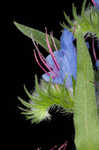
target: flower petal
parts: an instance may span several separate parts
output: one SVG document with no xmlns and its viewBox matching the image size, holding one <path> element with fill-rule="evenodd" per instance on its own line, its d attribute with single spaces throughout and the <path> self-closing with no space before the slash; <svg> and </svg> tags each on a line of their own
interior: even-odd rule
<svg viewBox="0 0 99 150">
<path fill-rule="evenodd" d="M 71 65 L 72 74 L 74 75 L 74 78 L 76 78 L 76 74 L 77 70 L 76 71 L 77 65 L 77 56 L 76 49 L 73 43 L 74 39 L 74 37 L 72 33 L 73 32 L 71 32 L 66 29 L 65 28 L 63 34 L 62 32 L 61 41 L 61 46 L 62 50 L 65 54 L 67 56 L 68 60 Z"/>
<path fill-rule="evenodd" d="M 56 74 L 57 75 L 53 78 L 52 79 L 52 82 L 56 84 L 64 84 L 64 80 L 66 79 L 66 88 L 71 89 L 72 89 L 72 75 L 76 81 L 77 64 L 77 58 L 76 49 L 73 43 L 74 38 L 72 33 L 70 32 L 66 29 L 65 28 L 63 34 L 62 32 L 61 43 L 61 49 L 57 51 L 54 52 L 54 56 L 56 60 L 60 67 L 59 70 L 55 70 L 55 63 L 52 57 L 50 56 L 52 55 L 48 55 L 46 59 L 47 64 L 51 66 L 52 69 L 52 71 L 53 69 Z M 50 76 L 51 76 L 52 77 L 52 73 L 50 71 L 50 75 L 49 77 L 46 73 L 43 76 L 42 74 L 42 78 L 48 82 L 50 81 Z"/>
<path fill-rule="evenodd" d="M 65 77 L 66 79 L 66 86 L 67 88 L 72 87 L 72 75 L 75 79 L 76 77 L 76 62 L 75 60 L 71 60 L 75 62 L 74 63 L 70 63 L 68 58 L 66 54 L 62 53 L 61 49 L 60 51 L 56 51 L 55 54 L 56 59 L 59 65 L 60 65 L 60 69 L 57 73 L 57 76 L 51 81 L 54 83 L 59 84 L 63 84 L 64 82 Z M 48 62 L 54 70 L 55 66 L 55 65 L 51 57 L 50 58 L 50 54 L 47 58 L 47 62 Z M 41 77 L 44 77 L 42 78 L 48 82 L 50 79 L 50 77 L 46 74 L 45 74 Z M 50 75 L 52 75 L 51 72 Z"/>
<path fill-rule="evenodd" d="M 99 10 L 99 0 L 92 0 L 93 3 L 98 10 Z"/>
<path fill-rule="evenodd" d="M 74 36 L 73 36 L 72 32 L 69 31 L 65 28 L 63 32 L 60 40 L 61 44 L 61 48 L 64 49 L 68 49 L 69 50 L 73 45 Z"/>
</svg>

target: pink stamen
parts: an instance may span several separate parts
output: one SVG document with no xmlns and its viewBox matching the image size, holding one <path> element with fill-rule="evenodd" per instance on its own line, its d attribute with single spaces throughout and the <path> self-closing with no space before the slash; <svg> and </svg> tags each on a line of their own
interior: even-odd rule
<svg viewBox="0 0 99 150">
<path fill-rule="evenodd" d="M 60 148 L 58 148 L 58 150 L 62 150 L 61 149 L 66 150 L 67 144 L 67 142 L 63 143 L 65 144 L 62 144 Z M 63 149 L 63 148 L 64 148 L 65 149 Z"/>
<path fill-rule="evenodd" d="M 66 143 L 65 141 L 64 148 L 63 150 L 66 150 L 67 145 L 67 141 Z"/>
<path fill-rule="evenodd" d="M 95 4 L 94 0 L 92 0 L 93 3 L 96 7 L 96 2 Z"/>
<path fill-rule="evenodd" d="M 85 40 L 89 37 L 87 36 L 83 38 L 85 39 Z"/>
<path fill-rule="evenodd" d="M 61 149 L 66 150 L 67 144 L 67 142 L 65 142 L 65 143 L 61 145 L 58 149 L 59 150 L 63 150 Z M 57 148 L 57 145 L 54 146 L 54 147 L 49 150 L 53 150 Z M 41 150 L 39 148 L 36 150 Z"/>
<path fill-rule="evenodd" d="M 52 31 L 50 34 L 50 35 L 53 45 L 55 49 L 56 51 L 57 49 L 55 42 Z"/>
<path fill-rule="evenodd" d="M 47 29 L 45 27 L 46 33 L 46 40 L 49 51 L 53 60 L 55 64 L 57 69 L 59 70 L 59 68 L 60 68 L 58 63 L 57 62 L 53 52 L 50 46 L 48 38 Z"/>
<path fill-rule="evenodd" d="M 42 58 L 45 63 L 47 64 L 46 60 L 42 54 L 39 50 L 33 38 L 32 39 L 33 43 L 38 53 Z M 49 66 L 48 65 L 48 67 L 49 67 Z"/>
<path fill-rule="evenodd" d="M 49 76 L 51 75 L 42 67 L 37 58 L 35 50 L 34 49 L 34 53 L 35 59 L 38 64 L 43 71 Z"/>
<path fill-rule="evenodd" d="M 51 68 L 47 63 L 46 60 L 42 54 L 39 50 L 32 36 L 32 40 L 37 51 L 41 61 L 42 61 L 42 62 L 47 68 L 50 72 L 54 74 L 51 78 L 53 78 L 53 80 L 56 76 L 57 75 Z M 37 56 L 36 58 L 37 63 L 38 61 Z M 44 73 L 45 71 L 45 70 L 42 66 Z M 41 68 L 40 62 L 39 65 Z M 36 52 L 35 55 L 36 57 Z M 47 70 L 46 72 L 48 73 Z"/>
<path fill-rule="evenodd" d="M 54 147 L 49 150 L 53 150 L 57 148 L 57 145 L 54 146 Z"/>
<path fill-rule="evenodd" d="M 41 61 L 42 61 L 42 62 L 47 68 L 50 72 L 54 74 L 53 78 L 55 75 L 56 77 L 56 73 L 53 71 L 52 70 L 47 64 L 46 60 L 40 52 L 35 42 L 33 41 L 35 47 L 37 51 Z"/>
<path fill-rule="evenodd" d="M 96 62 L 97 59 L 95 51 L 94 42 L 94 38 L 92 41 L 92 46 L 93 54 Z"/>
</svg>

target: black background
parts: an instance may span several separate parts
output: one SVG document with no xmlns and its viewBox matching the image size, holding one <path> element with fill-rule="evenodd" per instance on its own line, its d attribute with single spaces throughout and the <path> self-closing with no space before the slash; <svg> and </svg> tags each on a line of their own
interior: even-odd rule
<svg viewBox="0 0 99 150">
<path fill-rule="evenodd" d="M 54 35 L 59 39 L 61 34 L 61 29 L 60 23 L 64 22 L 63 11 L 65 11 L 72 19 L 72 4 L 74 3 L 77 7 L 79 13 L 80 11 L 83 0 L 69 0 L 69 2 L 65 1 L 61 1 L 57 2 L 50 1 L 42 2 L 37 0 L 31 3 L 29 1 L 21 3 L 13 3 L 9 8 L 8 13 L 11 15 L 7 15 L 8 38 L 7 45 L 7 50 L 5 55 L 7 56 L 6 70 L 7 82 L 6 86 L 7 92 L 7 98 L 6 102 L 7 108 L 7 131 L 6 136 L 9 142 L 7 147 L 10 149 L 20 149 L 35 150 L 39 147 L 42 147 L 42 150 L 48 150 L 56 144 L 60 145 L 66 141 L 68 142 L 67 150 L 72 150 L 74 135 L 74 131 L 73 124 L 72 115 L 65 117 L 58 113 L 52 113 L 52 120 L 48 121 L 44 121 L 37 125 L 35 124 L 32 125 L 30 121 L 26 121 L 24 117 L 20 114 L 20 110 L 18 108 L 20 104 L 17 98 L 18 95 L 23 98 L 27 98 L 23 89 L 24 83 L 30 92 L 34 86 L 34 75 L 36 74 L 40 78 L 43 72 L 39 67 L 35 61 L 33 54 L 33 50 L 34 46 L 31 40 L 25 36 L 14 26 L 13 21 L 32 27 L 45 32 L 45 27 L 47 27 L 49 32 L 53 31 Z M 40 51 L 47 57 L 47 53 L 45 53 L 44 49 L 40 47 Z"/>
</svg>

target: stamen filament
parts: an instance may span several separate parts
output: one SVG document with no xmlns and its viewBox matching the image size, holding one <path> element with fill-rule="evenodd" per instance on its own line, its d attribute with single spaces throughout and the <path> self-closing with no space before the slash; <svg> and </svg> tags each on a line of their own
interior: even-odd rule
<svg viewBox="0 0 99 150">
<path fill-rule="evenodd" d="M 40 59 L 45 66 L 46 66 L 48 70 L 54 74 L 56 77 L 56 73 L 53 71 L 52 70 L 47 64 L 47 63 L 44 57 L 41 56 L 43 56 L 40 52 L 38 48 L 34 42 L 34 44 L 36 49 L 40 58 Z"/>
<path fill-rule="evenodd" d="M 95 6 L 96 6 L 96 2 L 95 4 L 94 0 L 92 0 L 92 1 L 94 5 Z"/>
<path fill-rule="evenodd" d="M 33 38 L 32 38 L 33 43 L 38 53 L 38 55 L 39 55 L 40 59 L 42 62 L 44 64 L 50 72 L 54 74 L 53 79 L 56 76 L 56 73 L 51 69 L 51 67 L 47 64 L 46 60 L 42 54 L 39 50 Z M 46 70 L 43 68 L 43 70 Z M 39 66 L 41 66 L 39 65 Z M 35 53 L 36 54 L 36 53 Z M 37 57 L 36 57 L 37 58 Z M 44 72 L 45 72 L 45 71 Z"/>
<path fill-rule="evenodd" d="M 35 50 L 34 49 L 34 53 L 35 59 L 38 64 L 43 71 L 49 76 L 51 75 L 41 66 L 41 65 L 38 60 Z"/>
<path fill-rule="evenodd" d="M 62 149 L 65 150 L 66 150 L 67 144 L 67 142 L 65 142 L 65 143 L 61 145 L 61 147 L 57 150 L 62 150 Z M 63 149 L 63 148 L 64 148 L 65 149 Z"/>
<path fill-rule="evenodd" d="M 49 150 L 53 150 L 57 148 L 57 145 L 54 146 L 54 147 Z"/>
<path fill-rule="evenodd" d="M 93 53 L 95 60 L 96 62 L 97 60 L 97 59 L 95 51 L 94 42 L 94 38 L 92 41 L 92 47 Z"/>
<path fill-rule="evenodd" d="M 57 69 L 59 70 L 59 68 L 60 68 L 58 63 L 57 62 L 53 52 L 50 46 L 48 38 L 47 29 L 45 27 L 46 31 L 46 40 L 49 51 L 53 60 L 55 64 Z"/>
<path fill-rule="evenodd" d="M 57 50 L 58 50 L 56 46 L 55 42 L 52 31 L 50 34 L 50 35 L 53 45 L 56 51 Z"/>
</svg>

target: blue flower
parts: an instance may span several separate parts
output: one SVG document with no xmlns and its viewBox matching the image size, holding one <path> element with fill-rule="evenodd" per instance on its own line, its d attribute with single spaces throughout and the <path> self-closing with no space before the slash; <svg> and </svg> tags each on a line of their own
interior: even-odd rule
<svg viewBox="0 0 99 150">
<path fill-rule="evenodd" d="M 60 50 L 58 50 L 53 53 L 52 52 L 47 36 L 46 35 L 47 43 L 50 53 L 51 54 L 47 56 L 46 61 L 47 65 L 51 68 L 51 70 L 48 75 L 48 73 L 43 74 L 42 77 L 45 81 L 49 82 L 50 81 L 50 77 L 52 78 L 52 82 L 56 84 L 63 84 L 65 79 L 66 79 L 66 88 L 70 89 L 71 91 L 72 89 L 72 76 L 76 81 L 77 64 L 77 60 L 76 49 L 73 43 L 74 38 L 72 33 L 70 32 L 66 29 L 64 29 L 64 30 L 61 37 L 60 44 L 61 42 L 60 48 L 61 46 Z"/>
<path fill-rule="evenodd" d="M 64 30 L 61 37 L 60 42 L 60 50 L 57 50 L 54 40 L 53 42 L 54 48 L 55 46 L 56 51 L 53 52 L 48 39 L 47 29 L 46 32 L 46 42 L 50 53 L 51 54 L 46 57 L 46 60 L 39 50 L 35 42 L 34 43 L 35 46 L 38 53 L 40 59 L 46 67 L 47 67 L 48 71 L 45 70 L 41 64 L 38 59 L 35 51 L 34 50 L 34 55 L 36 60 L 38 64 L 42 69 L 42 70 L 46 73 L 42 75 L 42 77 L 43 79 L 48 82 L 52 79 L 52 83 L 57 84 L 64 84 L 64 79 L 66 82 L 66 88 L 67 88 L 72 91 L 73 90 L 72 85 L 72 76 L 76 81 L 77 64 L 77 58 L 76 49 L 73 43 L 74 39 L 72 32 L 71 32 L 66 29 L 64 29 Z M 52 39 L 53 41 L 53 38 Z"/>
<path fill-rule="evenodd" d="M 99 0 L 92 0 L 93 3 L 95 7 L 99 10 Z"/>
</svg>

